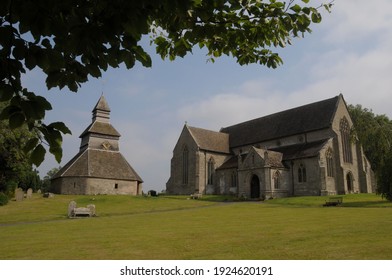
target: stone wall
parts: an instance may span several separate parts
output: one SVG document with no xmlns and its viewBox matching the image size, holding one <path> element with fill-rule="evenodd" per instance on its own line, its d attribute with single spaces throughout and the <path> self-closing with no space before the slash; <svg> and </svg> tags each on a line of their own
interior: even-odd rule
<svg viewBox="0 0 392 280">
<path fill-rule="evenodd" d="M 142 194 L 142 184 L 136 181 L 115 180 L 109 179 L 92 178 L 82 177 L 61 177 L 63 178 L 58 178 L 52 181 L 52 188 L 55 193 L 63 194 L 84 195 L 96 195 L 100 194 L 121 195 L 138 195 Z"/>
</svg>

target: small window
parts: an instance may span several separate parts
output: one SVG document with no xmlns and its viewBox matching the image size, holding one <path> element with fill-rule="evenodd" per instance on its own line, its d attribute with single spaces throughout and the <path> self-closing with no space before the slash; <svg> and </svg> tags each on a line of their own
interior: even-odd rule
<svg viewBox="0 0 392 280">
<path fill-rule="evenodd" d="M 210 160 L 208 162 L 208 172 L 207 176 L 208 176 L 207 180 L 207 184 L 211 185 L 213 184 L 213 180 L 214 170 L 215 172 L 214 167 L 214 162 L 212 158 L 210 158 Z"/>
<path fill-rule="evenodd" d="M 185 146 L 183 150 L 182 159 L 182 182 L 184 185 L 188 184 L 188 178 L 189 174 L 188 165 L 189 165 L 188 160 L 189 160 L 188 155 L 189 155 L 188 148 Z"/>
<path fill-rule="evenodd" d="M 305 182 L 307 181 L 306 174 L 306 167 L 301 163 L 298 169 L 298 182 L 303 183 L 301 182 Z"/>
<path fill-rule="evenodd" d="M 119 184 L 115 183 L 114 188 L 117 189 L 118 189 L 118 185 Z"/>
<path fill-rule="evenodd" d="M 237 185 L 237 174 L 234 170 L 231 175 L 231 185 L 234 189 L 234 186 L 236 189 Z"/>
</svg>

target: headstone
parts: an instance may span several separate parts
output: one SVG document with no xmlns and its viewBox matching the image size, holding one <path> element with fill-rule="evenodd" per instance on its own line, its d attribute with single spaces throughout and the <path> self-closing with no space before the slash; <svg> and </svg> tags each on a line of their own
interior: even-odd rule
<svg viewBox="0 0 392 280">
<path fill-rule="evenodd" d="M 155 190 L 151 190 L 148 192 L 148 196 L 153 196 L 154 197 L 158 196 L 156 191 Z"/>
<path fill-rule="evenodd" d="M 72 217 L 74 215 L 73 211 L 76 207 L 77 205 L 75 201 L 71 201 L 68 206 L 68 217 Z"/>
<path fill-rule="evenodd" d="M 47 192 L 43 194 L 43 197 L 46 198 L 53 198 L 54 196 L 54 194 L 49 192 Z"/>
<path fill-rule="evenodd" d="M 22 201 L 24 197 L 24 192 L 22 188 L 16 188 L 15 191 L 15 200 L 18 201 Z"/>
<path fill-rule="evenodd" d="M 40 193 L 42 192 L 40 188 L 37 192 L 38 194 L 42 194 Z"/>
<path fill-rule="evenodd" d="M 26 198 L 29 199 L 32 197 L 33 190 L 31 189 L 33 188 L 29 188 L 27 191 Z"/>
</svg>

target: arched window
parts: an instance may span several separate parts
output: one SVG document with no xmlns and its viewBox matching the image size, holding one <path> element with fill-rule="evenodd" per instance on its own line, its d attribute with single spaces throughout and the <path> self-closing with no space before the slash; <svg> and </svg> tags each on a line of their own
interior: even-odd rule
<svg viewBox="0 0 392 280">
<path fill-rule="evenodd" d="M 330 177 L 334 177 L 333 160 L 333 153 L 331 148 L 328 148 L 325 155 L 326 159 L 327 167 L 327 176 Z"/>
<path fill-rule="evenodd" d="M 280 189 L 280 172 L 278 171 L 277 170 L 274 174 L 273 178 L 274 184 L 274 189 Z"/>
<path fill-rule="evenodd" d="M 340 129 L 343 153 L 343 158 L 344 162 L 351 163 L 352 163 L 352 154 L 350 136 L 350 127 L 348 122 L 346 118 L 344 117 L 340 122 Z"/>
<path fill-rule="evenodd" d="M 353 176 L 351 172 L 348 172 L 346 176 L 346 180 L 347 188 L 348 192 L 351 193 L 353 192 Z"/>
<path fill-rule="evenodd" d="M 188 148 L 185 146 L 183 150 L 182 161 L 182 183 L 184 184 L 188 184 L 188 175 L 189 169 L 188 171 L 189 163 L 189 155 Z"/>
<path fill-rule="evenodd" d="M 236 171 L 233 171 L 231 175 L 231 187 L 236 188 L 237 186 L 237 175 Z"/>
<path fill-rule="evenodd" d="M 298 169 L 298 182 L 305 182 L 307 181 L 306 174 L 306 167 L 301 163 Z"/>
<path fill-rule="evenodd" d="M 208 162 L 208 172 L 207 177 L 208 175 L 207 184 L 212 185 L 213 183 L 214 166 L 214 162 L 212 158 L 210 158 L 210 160 Z"/>
</svg>

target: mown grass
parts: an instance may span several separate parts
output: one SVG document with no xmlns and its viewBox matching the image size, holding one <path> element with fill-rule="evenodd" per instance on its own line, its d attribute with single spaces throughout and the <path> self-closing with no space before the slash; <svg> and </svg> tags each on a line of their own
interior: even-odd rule
<svg viewBox="0 0 392 280">
<path fill-rule="evenodd" d="M 342 207 L 322 207 L 326 197 L 301 197 L 269 200 L 264 202 L 232 202 L 226 197 L 205 196 L 200 200 L 189 200 L 185 197 L 157 197 L 101 196 L 56 196 L 52 199 L 46 199 L 36 196 L 32 199 L 21 202 L 12 201 L 7 205 L 0 208 L 0 237 L 3 242 L 0 251 L 0 259 L 307 259 L 392 259 L 392 241 L 389 236 L 392 229 L 392 205 L 375 195 L 345 195 Z M 69 220 L 66 216 L 69 200 L 75 200 L 80 205 L 95 203 L 98 217 Z"/>
</svg>

